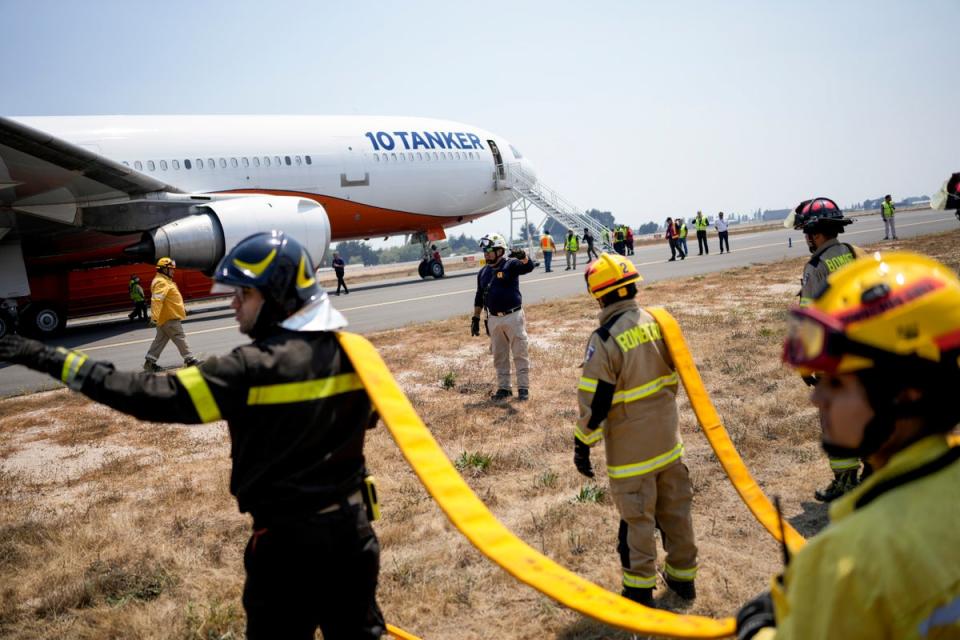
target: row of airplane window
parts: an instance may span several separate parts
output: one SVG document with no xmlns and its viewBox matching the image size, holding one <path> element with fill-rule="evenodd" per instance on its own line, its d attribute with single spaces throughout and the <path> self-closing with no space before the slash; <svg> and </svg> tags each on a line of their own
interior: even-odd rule
<svg viewBox="0 0 960 640">
<path fill-rule="evenodd" d="M 158 167 L 163 171 L 170 169 L 177 170 L 183 169 L 187 170 L 208 168 L 213 169 L 218 166 L 225 169 L 229 166 L 235 168 L 242 166 L 246 168 L 253 167 L 289 166 L 306 164 L 311 166 L 312 160 L 310 155 L 301 156 L 297 155 L 293 156 L 268 156 L 248 158 L 209 158 L 205 160 L 201 158 L 180 160 L 174 159 L 170 161 L 164 160 L 155 161 L 151 160 L 143 161 L 137 160 L 132 163 L 133 168 L 139 171 L 143 170 L 145 166 L 148 171 L 156 171 Z M 123 160 L 124 165 L 130 167 L 131 163 Z"/>
<path fill-rule="evenodd" d="M 480 159 L 480 154 L 472 151 L 466 151 L 461 154 L 461 151 L 435 152 L 409 152 L 373 153 L 374 161 L 379 162 L 434 161 L 454 160 L 467 159 Z"/>
<path fill-rule="evenodd" d="M 163 171 L 171 170 L 215 169 L 218 165 L 221 169 L 244 167 L 278 167 L 289 166 L 312 165 L 312 159 L 310 155 L 284 156 L 242 157 L 197 159 L 146 161 L 123 161 L 123 164 L 142 172 L 145 166 L 147 171 Z M 375 162 L 438 161 L 469 159 L 480 159 L 480 154 L 472 151 L 435 152 L 409 152 L 373 153 Z"/>
</svg>

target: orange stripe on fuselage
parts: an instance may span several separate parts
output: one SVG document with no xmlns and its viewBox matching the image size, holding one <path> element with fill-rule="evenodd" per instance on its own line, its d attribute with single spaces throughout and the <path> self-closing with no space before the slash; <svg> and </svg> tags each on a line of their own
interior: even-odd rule
<svg viewBox="0 0 960 640">
<path fill-rule="evenodd" d="M 332 240 L 339 240 L 383 236 L 414 231 L 425 231 L 466 222 L 487 215 L 491 211 L 461 216 L 438 216 L 405 212 L 382 208 L 324 195 L 298 191 L 259 189 L 235 189 L 216 193 L 256 194 L 299 197 L 315 201 L 322 205 L 326 211 L 330 221 Z"/>
</svg>

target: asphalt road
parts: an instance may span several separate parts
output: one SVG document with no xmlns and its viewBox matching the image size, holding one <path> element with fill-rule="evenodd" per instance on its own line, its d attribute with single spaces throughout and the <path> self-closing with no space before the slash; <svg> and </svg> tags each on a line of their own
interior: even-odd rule
<svg viewBox="0 0 960 640">
<path fill-rule="evenodd" d="M 440 280 L 398 279 L 369 282 L 353 287 L 349 296 L 334 297 L 334 305 L 347 316 L 352 332 L 365 333 L 471 313 L 475 288 L 475 271 L 457 271 Z M 710 231 L 711 252 L 709 256 L 698 257 L 696 238 L 692 230 L 688 243 L 692 255 L 684 261 L 666 262 L 669 252 L 666 243 L 640 248 L 632 258 L 646 282 L 703 274 L 746 265 L 767 263 L 809 255 L 801 233 L 783 229 L 731 236 L 731 252 L 719 256 L 716 232 Z M 155 329 L 129 323 L 124 315 L 75 322 L 54 344 L 81 350 L 94 358 L 112 362 L 120 369 L 140 369 Z M 249 340 L 237 331 L 233 315 L 226 302 L 221 301 L 188 307 L 189 318 L 184 323 L 189 344 L 198 356 L 223 353 Z M 565 271 L 563 255 L 558 253 L 553 272 L 548 274 L 540 268 L 520 280 L 526 304 L 570 296 L 584 291 L 582 260 L 577 271 Z M 923 210 L 897 213 L 897 231 L 901 238 L 937 233 L 957 228 L 957 221 L 951 212 Z M 0 369 L 0 398 L 59 386 L 50 378 L 19 366 L 2 365 Z M 840 238 L 855 244 L 870 244 L 883 240 L 882 220 L 876 215 L 862 217 Z M 175 346 L 169 343 L 160 360 L 162 366 L 177 366 L 180 361 Z"/>
</svg>

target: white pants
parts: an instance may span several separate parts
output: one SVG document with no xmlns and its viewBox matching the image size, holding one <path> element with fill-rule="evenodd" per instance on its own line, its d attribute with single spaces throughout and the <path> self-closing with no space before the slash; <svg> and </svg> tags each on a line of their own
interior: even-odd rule
<svg viewBox="0 0 960 640">
<path fill-rule="evenodd" d="M 505 316 L 488 315 L 488 326 L 491 342 L 491 349 L 497 374 L 497 384 L 500 389 L 511 389 L 511 376 L 510 357 L 511 351 L 516 371 L 517 387 L 529 389 L 529 373 L 528 338 L 525 329 L 525 317 L 523 309 Z"/>
</svg>

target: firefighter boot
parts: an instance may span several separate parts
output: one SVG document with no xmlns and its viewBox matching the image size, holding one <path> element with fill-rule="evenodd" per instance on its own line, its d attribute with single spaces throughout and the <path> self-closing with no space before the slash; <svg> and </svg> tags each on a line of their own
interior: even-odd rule
<svg viewBox="0 0 960 640">
<path fill-rule="evenodd" d="M 666 578 L 666 583 L 669 588 L 681 598 L 688 601 L 693 601 L 696 597 L 696 590 L 694 581 L 675 580 L 669 577 Z"/>
<path fill-rule="evenodd" d="M 648 607 L 655 607 L 653 592 L 653 588 L 643 588 L 624 586 L 620 596 Z"/>
<path fill-rule="evenodd" d="M 497 401 L 501 401 L 505 400 L 513 395 L 510 389 L 499 388 L 495 393 L 490 396 L 492 400 Z"/>
<path fill-rule="evenodd" d="M 146 372 L 155 373 L 162 371 L 163 369 L 157 365 L 155 361 L 148 359 L 146 359 L 142 369 Z"/>
<path fill-rule="evenodd" d="M 518 401 L 527 401 L 529 398 L 529 393 L 528 389 L 524 388 L 518 388 Z"/>
<path fill-rule="evenodd" d="M 815 491 L 815 498 L 821 502 L 831 502 L 857 486 L 858 482 L 857 477 L 857 469 L 848 469 L 835 472 L 835 477 L 825 489 Z"/>
</svg>

